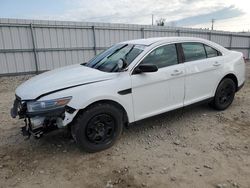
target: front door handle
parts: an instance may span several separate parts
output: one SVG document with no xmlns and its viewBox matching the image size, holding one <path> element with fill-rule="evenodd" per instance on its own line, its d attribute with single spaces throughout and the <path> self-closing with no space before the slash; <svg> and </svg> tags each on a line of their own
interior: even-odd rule
<svg viewBox="0 0 250 188">
<path fill-rule="evenodd" d="M 174 71 L 171 75 L 172 76 L 177 76 L 183 74 L 183 71 L 175 70 Z"/>
<path fill-rule="evenodd" d="M 214 62 L 213 66 L 220 66 L 221 64 L 222 63 L 216 62 Z"/>
</svg>

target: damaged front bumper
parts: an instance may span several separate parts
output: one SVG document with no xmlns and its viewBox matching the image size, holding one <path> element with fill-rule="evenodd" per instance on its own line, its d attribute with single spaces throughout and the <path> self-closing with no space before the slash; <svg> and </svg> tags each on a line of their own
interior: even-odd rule
<svg viewBox="0 0 250 188">
<path fill-rule="evenodd" d="M 66 127 L 73 119 L 78 111 L 78 110 L 75 109 L 67 105 L 59 108 L 47 110 L 45 111 L 32 112 L 28 112 L 27 107 L 27 102 L 29 101 L 22 101 L 20 97 L 16 96 L 13 106 L 11 110 L 11 114 L 12 118 L 16 118 L 18 115 L 19 119 L 24 119 L 25 124 L 21 129 L 24 136 L 28 136 L 29 137 L 32 135 L 37 138 L 40 138 L 43 134 L 51 131 L 56 129 Z"/>
</svg>

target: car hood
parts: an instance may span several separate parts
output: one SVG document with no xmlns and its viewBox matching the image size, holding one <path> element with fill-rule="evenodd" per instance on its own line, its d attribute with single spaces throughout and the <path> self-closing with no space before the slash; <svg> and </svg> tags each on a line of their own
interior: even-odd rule
<svg viewBox="0 0 250 188">
<path fill-rule="evenodd" d="M 19 86 L 16 90 L 16 95 L 23 100 L 32 100 L 37 98 L 45 94 L 59 90 L 82 85 L 106 80 L 114 78 L 115 75 L 118 75 L 115 73 L 108 73 L 104 72 L 91 68 L 79 64 L 75 65 L 68 66 L 43 73 L 32 78 L 28 80 Z"/>
</svg>

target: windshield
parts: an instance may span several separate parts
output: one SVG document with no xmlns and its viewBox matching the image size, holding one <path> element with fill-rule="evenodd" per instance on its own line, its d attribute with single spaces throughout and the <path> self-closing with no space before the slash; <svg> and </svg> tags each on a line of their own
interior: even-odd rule
<svg viewBox="0 0 250 188">
<path fill-rule="evenodd" d="M 141 45 L 125 44 L 117 44 L 104 51 L 89 61 L 88 63 L 84 64 L 85 66 L 93 68 L 106 72 L 116 72 L 120 71 L 118 66 L 117 64 L 120 59 L 124 59 L 127 65 L 127 66 L 142 52 L 145 47 L 146 46 Z"/>
</svg>

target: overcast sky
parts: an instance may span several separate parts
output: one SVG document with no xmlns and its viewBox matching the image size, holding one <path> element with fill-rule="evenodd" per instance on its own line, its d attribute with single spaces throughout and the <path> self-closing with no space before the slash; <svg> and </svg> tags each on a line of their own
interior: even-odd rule
<svg viewBox="0 0 250 188">
<path fill-rule="evenodd" d="M 168 25 L 201 28 L 211 28 L 211 19 L 215 19 L 214 29 L 218 30 L 241 31 L 246 31 L 250 30 L 250 0 L 0 0 L 0 17 L 9 18 L 32 19 L 60 20 L 73 21 L 105 22 L 120 23 L 147 24 L 151 24 L 151 15 L 154 14 L 154 19 L 165 18 Z"/>
</svg>

